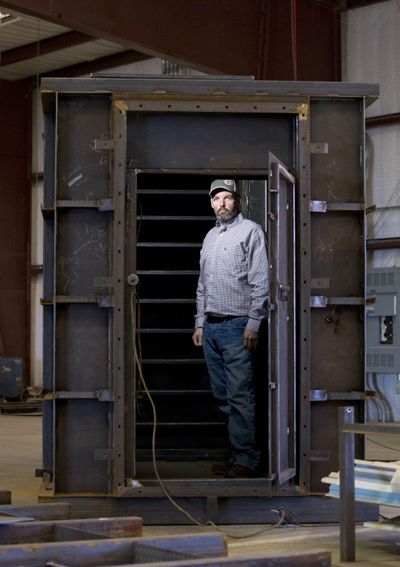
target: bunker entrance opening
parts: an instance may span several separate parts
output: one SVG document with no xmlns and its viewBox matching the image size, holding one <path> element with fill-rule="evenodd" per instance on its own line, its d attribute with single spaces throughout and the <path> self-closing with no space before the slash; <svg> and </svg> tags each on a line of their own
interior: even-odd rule
<svg viewBox="0 0 400 567">
<path fill-rule="evenodd" d="M 161 478 L 204 479 L 216 478 L 211 471 L 212 463 L 229 460 L 229 445 L 226 423 L 213 398 L 202 349 L 194 346 L 192 340 L 194 325 L 196 287 L 199 273 L 199 256 L 203 238 L 216 221 L 207 192 L 214 178 L 235 178 L 241 197 L 241 209 L 244 216 L 260 224 L 266 233 L 270 268 L 270 314 L 261 327 L 255 376 L 257 448 L 261 451 L 261 463 L 257 471 L 257 477 L 281 484 L 294 477 L 296 472 L 295 315 L 295 180 L 278 159 L 270 153 L 263 174 L 239 176 L 233 172 L 196 172 L 162 173 L 128 170 L 129 218 L 127 238 L 129 256 L 133 259 L 129 267 L 137 274 L 139 283 L 132 291 L 132 308 L 127 320 L 136 341 L 131 340 L 127 350 L 127 375 L 135 378 L 130 386 L 133 403 L 128 406 L 128 443 L 132 448 L 132 469 L 129 475 L 140 480 L 154 479 L 154 454 Z M 150 394 L 156 409 L 155 417 L 146 389 Z M 134 342 L 140 370 L 132 352 Z"/>
</svg>

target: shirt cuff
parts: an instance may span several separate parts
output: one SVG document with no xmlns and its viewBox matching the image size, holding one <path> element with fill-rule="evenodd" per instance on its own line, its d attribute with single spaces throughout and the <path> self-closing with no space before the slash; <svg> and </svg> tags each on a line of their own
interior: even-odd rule
<svg viewBox="0 0 400 567">
<path fill-rule="evenodd" d="M 261 320 L 250 318 L 249 317 L 246 327 L 246 329 L 253 331 L 258 333 L 261 324 Z"/>
<path fill-rule="evenodd" d="M 203 328 L 205 319 L 205 316 L 203 315 L 201 316 L 196 316 L 195 319 L 195 329 L 199 328 Z"/>
</svg>

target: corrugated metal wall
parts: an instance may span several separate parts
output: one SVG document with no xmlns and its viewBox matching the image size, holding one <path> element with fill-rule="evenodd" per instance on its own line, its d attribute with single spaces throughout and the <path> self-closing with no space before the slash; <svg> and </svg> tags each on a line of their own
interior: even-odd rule
<svg viewBox="0 0 400 567">
<path fill-rule="evenodd" d="M 400 43 L 399 39 L 400 19 L 400 3 L 396 0 L 391 0 L 348 11 L 343 14 L 342 24 L 343 52 L 343 79 L 354 82 L 375 82 L 380 84 L 380 97 L 367 111 L 367 118 L 400 114 Z M 372 239 L 395 238 L 400 236 L 400 163 L 399 159 L 400 137 L 400 117 L 396 118 L 390 124 L 367 128 L 366 195 L 367 207 L 374 208 L 367 216 L 367 238 Z M 390 408 L 389 414 L 381 411 L 373 399 L 368 404 L 366 418 L 372 421 L 400 420 L 400 410 L 399 379 L 396 374 L 378 374 L 367 376 L 367 387 L 378 392 L 378 399 L 382 401 L 383 407 Z M 368 254 L 368 266 L 375 268 L 400 266 L 400 248 L 372 250 Z M 367 457 L 380 459 L 397 458 L 398 453 L 390 451 L 391 440 L 383 439 L 384 446 L 380 447 L 374 439 L 367 444 Z"/>
<path fill-rule="evenodd" d="M 375 4 L 343 13 L 343 26 L 342 35 L 344 44 L 343 55 L 343 79 L 352 82 L 373 82 L 380 84 L 380 98 L 367 110 L 367 118 L 392 114 L 400 112 L 400 44 L 399 40 L 400 18 L 400 3 L 396 0 Z M 367 207 L 376 206 L 376 210 L 368 214 L 368 238 L 383 238 L 400 236 L 400 162 L 398 158 L 400 143 L 400 122 L 367 129 Z M 370 254 L 369 263 L 371 267 L 381 267 L 400 266 L 400 249 L 377 250 Z"/>
</svg>

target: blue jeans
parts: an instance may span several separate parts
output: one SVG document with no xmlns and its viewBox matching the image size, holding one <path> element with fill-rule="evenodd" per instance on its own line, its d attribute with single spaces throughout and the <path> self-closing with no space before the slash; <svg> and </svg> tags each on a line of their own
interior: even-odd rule
<svg viewBox="0 0 400 567">
<path fill-rule="evenodd" d="M 210 378 L 212 391 L 219 408 L 227 417 L 229 438 L 232 450 L 231 463 L 236 464 L 241 464 L 253 469 L 259 464 L 260 454 L 255 448 L 255 398 L 253 378 L 254 360 L 254 353 L 243 348 L 244 332 L 248 319 L 247 317 L 236 317 L 230 320 L 216 323 L 205 322 L 203 330 L 203 349 Z"/>
</svg>

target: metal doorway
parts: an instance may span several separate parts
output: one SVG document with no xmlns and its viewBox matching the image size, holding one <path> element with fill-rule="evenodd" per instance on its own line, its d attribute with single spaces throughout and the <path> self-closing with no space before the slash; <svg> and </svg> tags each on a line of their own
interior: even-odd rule
<svg viewBox="0 0 400 567">
<path fill-rule="evenodd" d="M 133 331 L 137 338 L 135 349 L 140 355 L 141 368 L 139 372 L 134 357 L 129 353 L 126 366 L 134 365 L 126 374 L 134 376 L 132 419 L 132 437 L 128 444 L 134 446 L 132 476 L 139 479 L 154 478 L 152 458 L 156 456 L 158 468 L 166 478 L 213 478 L 210 468 L 213 459 L 227 459 L 228 447 L 225 422 L 217 412 L 212 396 L 202 351 L 193 347 L 190 337 L 193 331 L 195 290 L 198 276 L 199 249 L 206 232 L 215 223 L 210 211 L 208 191 L 210 181 L 215 177 L 200 172 L 159 174 L 134 171 L 128 172 L 132 209 L 129 214 L 132 219 L 128 256 L 133 258 L 134 294 L 135 307 L 131 315 Z M 294 178 L 272 154 L 267 157 L 264 178 L 253 179 L 235 178 L 242 194 L 243 211 L 247 217 L 260 223 L 268 235 L 271 285 L 270 315 L 264 326 L 257 367 L 257 413 L 259 448 L 263 456 L 259 476 L 265 481 L 281 484 L 295 475 L 295 344 L 295 209 Z M 223 175 L 231 176 L 232 172 L 223 171 Z"/>
</svg>

